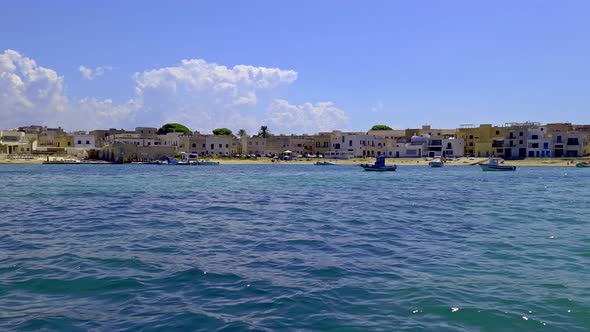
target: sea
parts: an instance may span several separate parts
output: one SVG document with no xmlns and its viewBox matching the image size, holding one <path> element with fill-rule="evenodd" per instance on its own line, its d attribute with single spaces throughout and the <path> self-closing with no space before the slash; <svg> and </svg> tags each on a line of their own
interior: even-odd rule
<svg viewBox="0 0 590 332">
<path fill-rule="evenodd" d="M 421 166 L 399 166 L 397 172 L 365 172 L 359 166 L 268 165 L 175 166 L 171 165 L 0 165 L 0 331 L 506 331 L 590 331 L 590 169 L 555 167 L 520 167 L 514 172 L 483 172 L 476 166 L 448 166 L 438 169 Z"/>
</svg>

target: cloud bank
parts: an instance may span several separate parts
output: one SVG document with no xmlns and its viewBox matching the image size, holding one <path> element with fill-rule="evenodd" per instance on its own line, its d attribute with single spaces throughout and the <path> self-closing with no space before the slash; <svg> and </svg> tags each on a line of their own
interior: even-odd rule
<svg viewBox="0 0 590 332">
<path fill-rule="evenodd" d="M 67 128 L 87 130 L 110 127 L 158 126 L 166 122 L 179 122 L 202 132 L 209 132 L 215 127 L 244 128 L 253 133 L 261 124 L 268 124 L 275 133 L 314 132 L 346 127 L 348 121 L 345 113 L 331 102 L 305 103 L 296 106 L 283 99 L 271 100 L 260 106 L 260 95 L 266 96 L 278 87 L 292 85 L 297 79 L 298 73 L 292 70 L 244 65 L 228 67 L 200 59 L 183 60 L 177 65 L 138 72 L 133 75 L 134 91 L 130 92 L 131 97 L 127 102 L 118 104 L 109 99 L 102 100 L 92 97 L 73 100 L 67 97 L 64 91 L 64 78 L 51 69 L 40 66 L 32 59 L 12 50 L 0 54 L 0 127 L 9 128 L 32 124 L 55 126 L 60 125 Z M 106 66 L 93 69 L 80 65 L 79 70 L 84 79 L 92 80 L 113 68 Z"/>
</svg>

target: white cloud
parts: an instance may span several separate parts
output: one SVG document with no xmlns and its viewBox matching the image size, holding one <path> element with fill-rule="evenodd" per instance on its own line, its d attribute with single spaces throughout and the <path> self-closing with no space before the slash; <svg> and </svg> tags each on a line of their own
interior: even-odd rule
<svg viewBox="0 0 590 332">
<path fill-rule="evenodd" d="M 5 128 L 12 128 L 25 125 L 36 124 L 72 128 L 89 129 L 101 124 L 108 125 L 113 119 L 118 120 L 123 118 L 122 114 L 130 114 L 134 106 L 132 102 L 120 106 L 113 105 L 110 100 L 100 101 L 88 98 L 77 101 L 71 101 L 64 95 L 64 78 L 51 69 L 40 66 L 32 59 L 25 57 L 13 50 L 7 50 L 0 54 L 0 127 Z"/>
<path fill-rule="evenodd" d="M 270 106 L 268 112 L 268 121 L 269 125 L 274 132 L 289 133 L 315 133 L 323 131 L 329 131 L 337 129 L 346 129 L 348 125 L 348 119 L 344 111 L 338 108 L 331 102 L 320 102 L 313 104 L 308 102 L 300 105 L 291 105 L 288 101 L 281 99 L 276 99 Z"/>
<path fill-rule="evenodd" d="M 21 56 L 17 51 L 7 50 L 0 55 L 0 122 L 3 126 L 9 128 L 18 124 L 22 124 L 23 119 L 31 123 L 48 123 L 50 118 L 56 118 L 66 111 L 68 101 L 63 92 L 63 77 L 58 75 L 55 71 L 38 66 L 34 60 Z"/>
<path fill-rule="evenodd" d="M 94 70 L 83 65 L 80 65 L 78 69 L 83 77 L 84 78 L 88 80 L 92 80 L 96 78 L 104 75 L 106 71 L 108 71 L 112 70 L 112 66 L 100 66 L 95 68 Z"/>
<path fill-rule="evenodd" d="M 0 54 L 0 127 L 7 128 L 35 124 L 87 130 L 109 127 L 159 126 L 167 122 L 178 122 L 186 124 L 189 128 L 206 133 L 217 127 L 226 127 L 236 130 L 242 128 L 254 133 L 261 124 L 268 124 L 274 133 L 313 132 L 341 128 L 348 122 L 344 112 L 329 102 L 292 105 L 286 100 L 278 99 L 268 105 L 269 95 L 276 94 L 273 90 L 282 85 L 288 85 L 297 80 L 297 71 L 274 68 L 240 65 L 229 67 L 199 59 L 183 60 L 178 65 L 139 72 L 133 75 L 135 88 L 129 101 L 115 104 L 111 99 L 99 100 L 93 97 L 71 100 L 64 94 L 64 79 L 53 70 L 40 66 L 32 59 L 23 56 L 16 51 L 8 50 Z M 93 79 L 104 74 L 111 67 L 98 67 L 94 69 L 80 66 L 79 71 L 86 79 Z"/>
<path fill-rule="evenodd" d="M 184 60 L 177 66 L 161 68 L 134 74 L 136 85 L 136 102 L 142 106 L 137 119 L 145 122 L 157 120 L 154 123 L 162 123 L 168 121 L 181 121 L 190 127 L 203 132 L 207 132 L 216 127 L 242 128 L 246 127 L 252 130 L 258 125 L 252 120 L 259 116 L 254 105 L 258 104 L 258 92 L 272 89 L 280 85 L 292 84 L 297 78 L 297 71 L 273 68 L 238 65 L 231 68 L 199 59 Z"/>
</svg>

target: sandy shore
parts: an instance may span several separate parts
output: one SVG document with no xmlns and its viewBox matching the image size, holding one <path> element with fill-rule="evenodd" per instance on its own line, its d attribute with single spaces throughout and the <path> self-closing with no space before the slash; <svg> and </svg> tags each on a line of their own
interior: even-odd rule
<svg viewBox="0 0 590 332">
<path fill-rule="evenodd" d="M 505 165 L 524 166 L 559 166 L 564 167 L 569 166 L 574 167 L 578 162 L 585 161 L 590 161 L 590 158 L 563 159 L 559 158 L 552 159 L 550 158 L 537 158 L 521 160 L 505 161 Z M 268 158 L 246 159 L 231 159 L 218 158 L 210 160 L 218 161 L 222 164 L 274 164 L 279 165 L 302 164 L 313 164 L 319 159 L 284 161 L 277 161 L 273 162 Z M 386 164 L 407 165 L 413 165 L 428 166 L 429 161 L 423 158 L 400 158 L 396 159 L 387 159 Z M 469 166 L 487 162 L 489 158 L 461 158 L 457 160 L 447 162 L 446 165 L 451 166 Z M 356 165 L 376 162 L 374 158 L 355 158 L 347 160 L 339 160 L 325 159 L 340 165 Z"/>
<path fill-rule="evenodd" d="M 573 159 L 569 158 L 532 158 L 530 159 L 505 161 L 505 165 L 522 166 L 547 166 L 574 167 L 576 163 L 584 161 L 589 162 L 590 158 L 577 158 Z M 237 165 L 257 164 L 261 165 L 265 164 L 272 165 L 314 164 L 316 161 L 324 159 L 314 159 L 308 160 L 304 159 L 289 161 L 274 161 L 269 158 L 246 159 L 228 158 L 212 158 L 211 161 L 218 161 L 222 164 Z M 422 158 L 401 158 L 397 159 L 387 159 L 386 164 L 407 165 L 415 165 L 428 166 L 429 161 Z M 451 166 L 463 166 L 476 165 L 480 163 L 484 163 L 489 159 L 485 158 L 463 158 L 456 160 L 447 162 L 446 165 Z M 0 159 L 0 164 L 42 164 L 47 158 L 38 158 L 36 159 Z M 339 165 L 356 165 L 375 162 L 375 158 L 356 158 L 347 160 L 328 160 Z M 54 158 L 60 160 L 64 158 Z"/>
</svg>

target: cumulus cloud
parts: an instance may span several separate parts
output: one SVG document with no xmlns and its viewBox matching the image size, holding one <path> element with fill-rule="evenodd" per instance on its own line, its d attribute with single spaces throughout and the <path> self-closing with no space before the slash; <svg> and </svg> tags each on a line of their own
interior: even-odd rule
<svg viewBox="0 0 590 332">
<path fill-rule="evenodd" d="M 110 99 L 101 100 L 91 97 L 74 100 L 68 98 L 64 92 L 64 78 L 51 69 L 40 66 L 33 60 L 11 50 L 0 53 L 0 127 L 8 128 L 32 124 L 37 124 L 87 130 L 108 127 L 158 126 L 167 122 L 182 122 L 192 129 L 207 133 L 216 127 L 243 128 L 253 133 L 261 124 L 268 124 L 274 133 L 312 132 L 342 128 L 348 122 L 345 113 L 331 102 L 309 103 L 294 105 L 283 99 L 272 100 L 269 96 L 277 93 L 270 91 L 282 85 L 289 85 L 297 80 L 298 73 L 292 70 L 242 65 L 228 67 L 200 59 L 183 60 L 178 65 L 139 72 L 133 75 L 135 89 L 131 92 L 129 101 L 117 104 Z M 86 79 L 93 79 L 104 74 L 111 67 L 98 67 L 94 69 L 80 66 L 79 71 Z"/>
<path fill-rule="evenodd" d="M 0 55 L 0 125 L 4 128 L 11 128 L 31 124 L 37 124 L 55 126 L 65 126 L 69 128 L 79 128 L 84 129 L 89 125 L 106 124 L 112 119 L 120 119 L 122 113 L 131 114 L 133 103 L 116 106 L 109 100 L 102 101 L 87 98 L 77 101 L 72 101 L 64 94 L 64 78 L 51 69 L 40 66 L 32 59 L 24 56 L 13 50 L 7 50 Z"/>
<path fill-rule="evenodd" d="M 112 66 L 100 66 L 95 68 L 94 70 L 83 65 L 80 65 L 79 68 L 78 68 L 83 78 L 88 80 L 92 80 L 105 74 L 106 71 L 108 71 L 112 70 Z"/>
<path fill-rule="evenodd" d="M 230 68 L 200 59 L 184 60 L 177 66 L 161 68 L 134 74 L 136 102 L 142 106 L 137 118 L 144 121 L 153 120 L 155 116 L 160 123 L 166 121 L 183 121 L 192 128 L 205 132 L 217 127 L 240 127 L 255 126 L 251 119 L 256 117 L 256 111 L 253 106 L 258 104 L 258 94 L 262 91 L 269 90 L 281 85 L 287 85 L 293 83 L 297 78 L 297 71 L 273 68 L 238 65 Z"/>
<path fill-rule="evenodd" d="M 0 100 L 1 124 L 9 127 L 21 122 L 24 118 L 31 122 L 46 123 L 50 117 L 58 117 L 67 110 L 67 100 L 63 92 L 63 77 L 58 75 L 55 71 L 38 66 L 34 60 L 21 56 L 17 51 L 8 50 L 0 55 Z"/>
<path fill-rule="evenodd" d="M 305 103 L 298 105 L 290 104 L 287 100 L 277 99 L 270 106 L 268 112 L 268 122 L 275 132 L 292 133 L 314 133 L 339 129 L 346 129 L 348 125 L 348 119 L 344 111 L 335 106 L 332 102 Z"/>
</svg>

